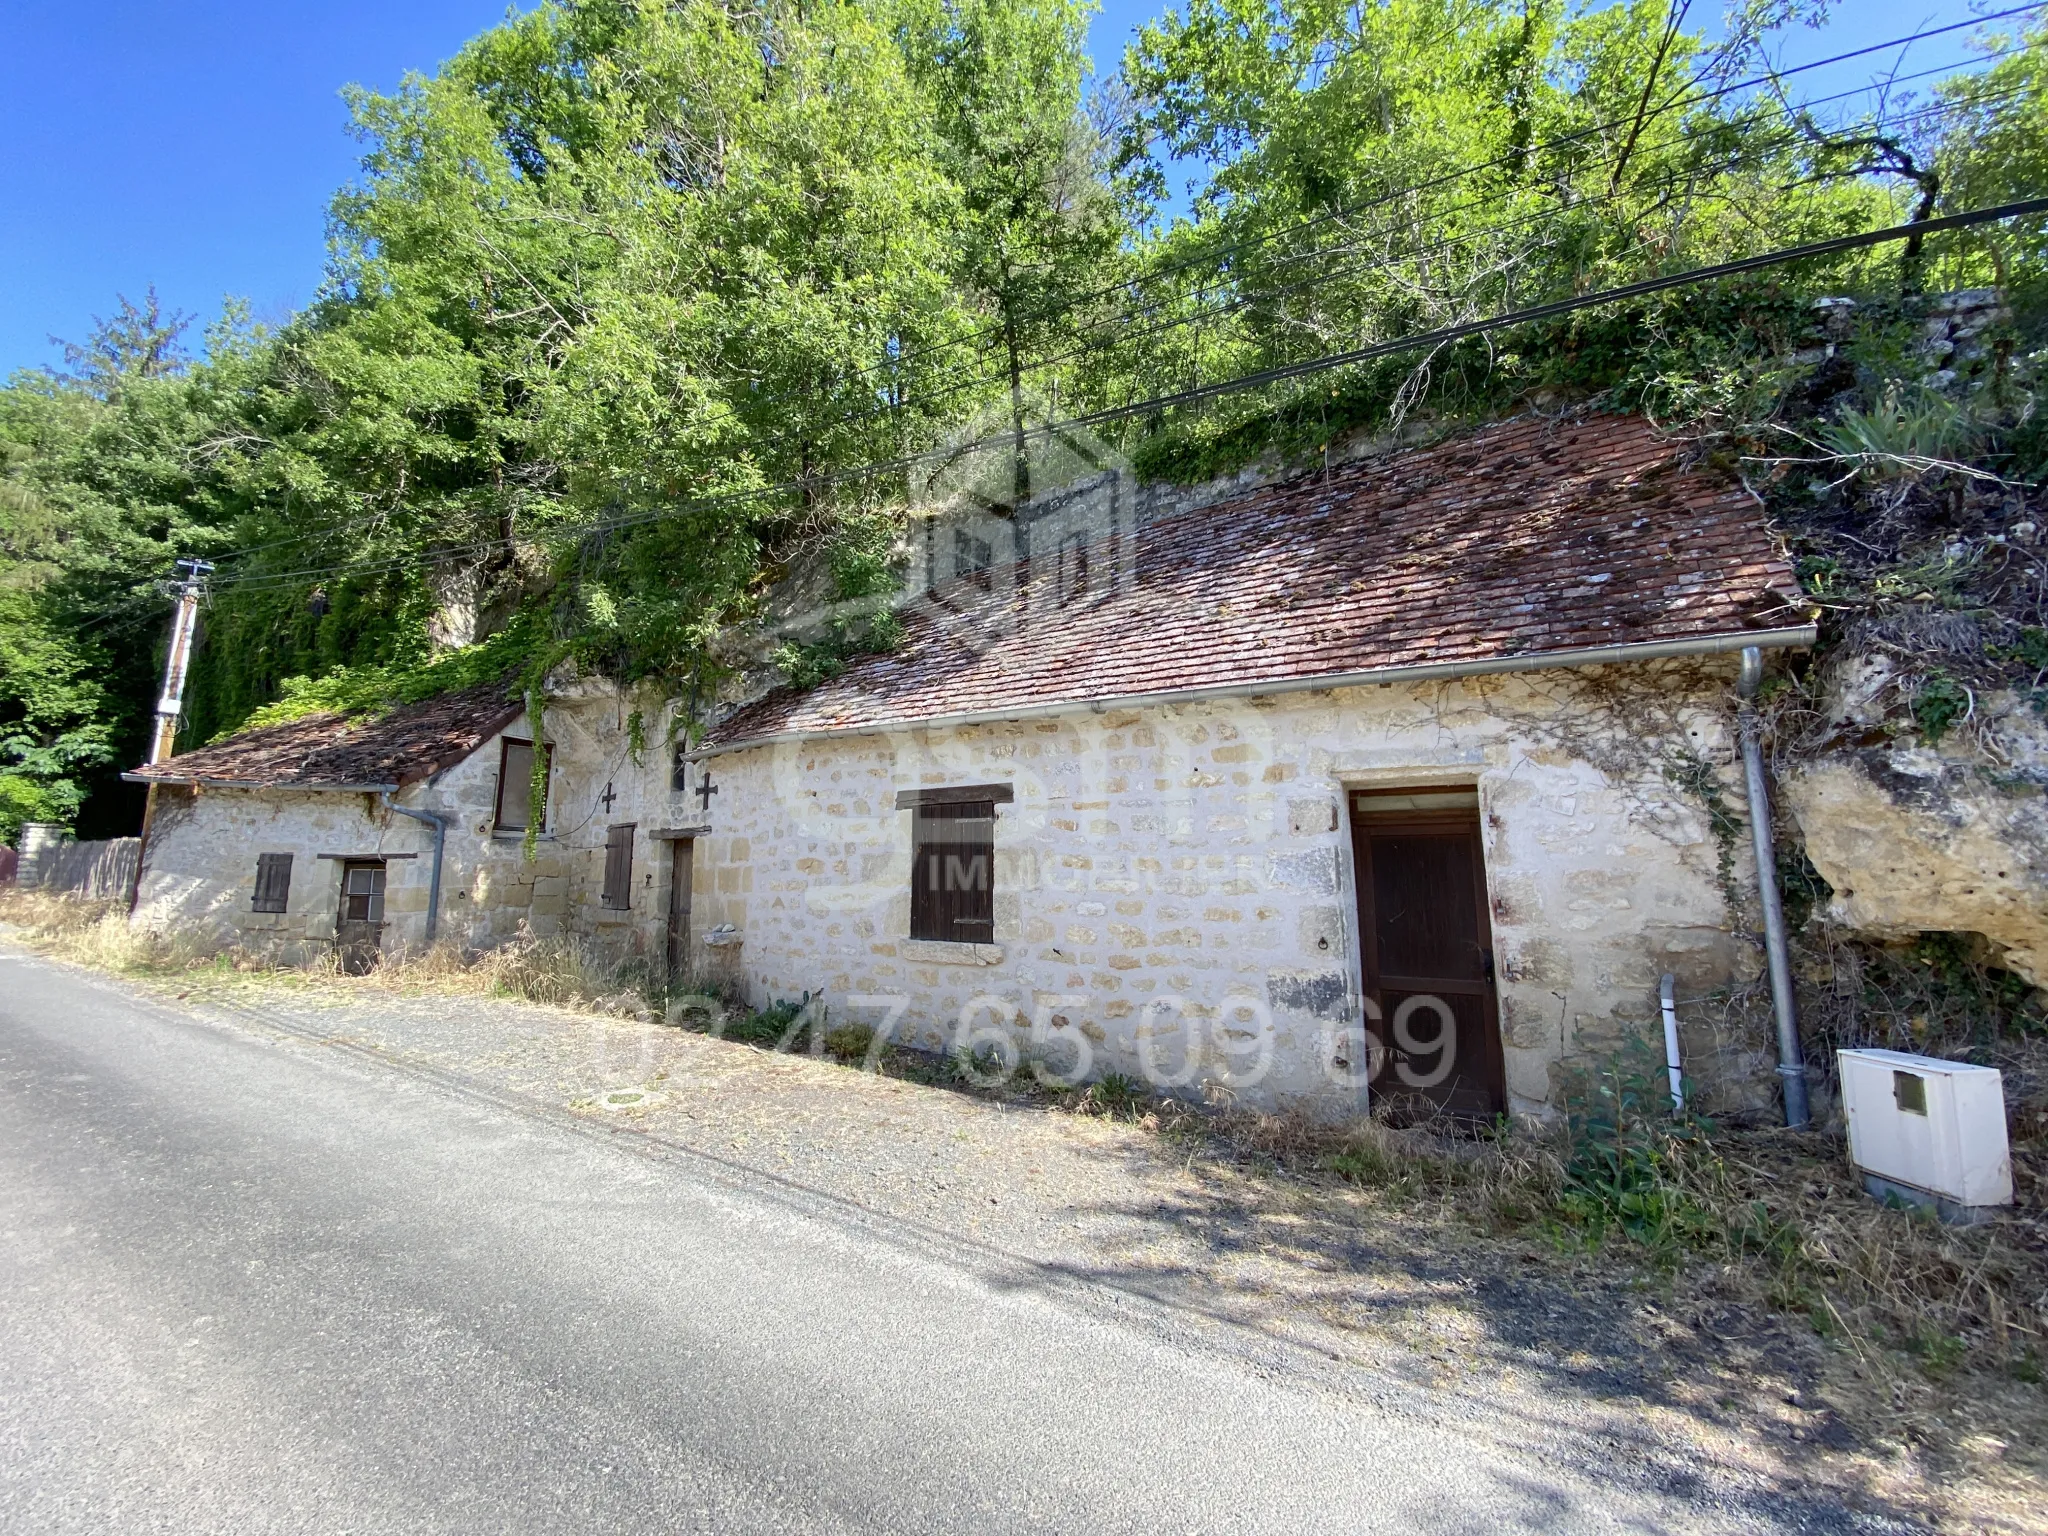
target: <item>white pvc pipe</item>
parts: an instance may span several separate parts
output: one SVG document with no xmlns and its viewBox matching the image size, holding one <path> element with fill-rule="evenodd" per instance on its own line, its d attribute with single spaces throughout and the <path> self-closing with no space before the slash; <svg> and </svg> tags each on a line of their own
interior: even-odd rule
<svg viewBox="0 0 2048 1536">
<path fill-rule="evenodd" d="M 1665 973 L 1660 980 L 1660 998 L 1670 1094 L 1674 1113 L 1683 1113 L 1685 1106 L 1682 1077 L 1679 1033 L 1675 1005 L 1675 982 L 1673 974 Z"/>
</svg>

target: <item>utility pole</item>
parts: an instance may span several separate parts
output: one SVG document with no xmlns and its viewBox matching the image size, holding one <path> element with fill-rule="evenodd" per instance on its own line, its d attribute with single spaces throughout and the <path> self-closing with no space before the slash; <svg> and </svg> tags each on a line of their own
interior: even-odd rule
<svg viewBox="0 0 2048 1536">
<path fill-rule="evenodd" d="M 215 569 L 213 562 L 187 557 L 176 562 L 182 576 L 167 585 L 178 601 L 148 763 L 157 764 L 171 756 L 182 708 L 182 700 L 196 627 L 199 602 L 205 591 L 205 577 Z"/>
</svg>

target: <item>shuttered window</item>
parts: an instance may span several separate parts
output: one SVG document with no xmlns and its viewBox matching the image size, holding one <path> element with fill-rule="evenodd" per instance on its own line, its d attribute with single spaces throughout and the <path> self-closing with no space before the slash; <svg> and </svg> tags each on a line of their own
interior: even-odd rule
<svg viewBox="0 0 2048 1536">
<path fill-rule="evenodd" d="M 495 824 L 496 830 L 524 832 L 528 828 L 531 812 L 531 783 L 534 766 L 534 743 L 506 736 L 502 742 Z M 542 800 L 542 823 L 545 827 L 546 786 L 544 784 Z"/>
<path fill-rule="evenodd" d="M 976 943 L 993 943 L 993 862 L 994 802 L 986 800 L 917 805 L 916 810 L 910 937 L 920 939 Z"/>
<path fill-rule="evenodd" d="M 630 907 L 633 844 L 637 824 L 623 824 L 608 828 L 603 886 L 601 896 L 601 905 L 606 908 L 624 910 Z"/>
<path fill-rule="evenodd" d="M 289 853 L 260 853 L 257 859 L 253 906 L 253 911 L 260 913 L 283 913 L 287 911 L 293 855 Z"/>
</svg>

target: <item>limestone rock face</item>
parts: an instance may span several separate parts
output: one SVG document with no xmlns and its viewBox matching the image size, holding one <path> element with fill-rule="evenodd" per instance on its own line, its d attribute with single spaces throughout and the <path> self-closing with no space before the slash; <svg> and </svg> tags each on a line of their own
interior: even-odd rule
<svg viewBox="0 0 2048 1536">
<path fill-rule="evenodd" d="M 1933 749 L 1910 740 L 1838 750 L 1804 762 L 1784 776 L 1781 793 L 1804 836 L 1808 857 L 1836 892 L 1828 916 L 1844 926 L 1876 938 L 1902 938 L 1928 931 L 1975 932 L 2003 950 L 2003 964 L 2038 986 L 2048 987 L 2048 727 L 2021 701 L 2008 697 L 1982 700 L 1985 718 L 1981 730 Z"/>
</svg>

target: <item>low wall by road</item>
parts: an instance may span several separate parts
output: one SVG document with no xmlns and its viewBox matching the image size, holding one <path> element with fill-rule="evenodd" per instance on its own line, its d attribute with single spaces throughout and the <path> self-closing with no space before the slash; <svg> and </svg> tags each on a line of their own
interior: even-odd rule
<svg viewBox="0 0 2048 1536">
<path fill-rule="evenodd" d="M 76 843 L 48 824 L 25 824 L 16 876 L 18 884 L 95 899 L 125 899 L 132 892 L 139 865 L 141 843 L 138 837 Z"/>
</svg>

